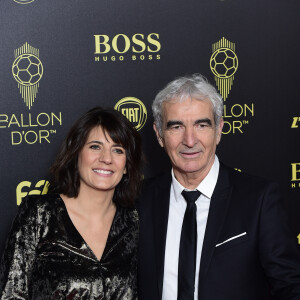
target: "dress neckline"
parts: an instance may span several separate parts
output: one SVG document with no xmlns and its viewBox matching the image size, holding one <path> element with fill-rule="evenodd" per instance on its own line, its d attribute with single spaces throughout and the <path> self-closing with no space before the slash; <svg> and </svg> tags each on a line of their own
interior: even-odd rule
<svg viewBox="0 0 300 300">
<path fill-rule="evenodd" d="M 116 207 L 116 210 L 110 227 L 105 245 L 103 252 L 99 260 L 91 248 L 80 233 L 70 217 L 68 210 L 64 201 L 58 193 L 58 198 L 57 198 L 60 202 L 63 209 L 65 213 L 67 221 L 77 235 L 77 236 L 90 252 L 90 253 L 97 262 L 101 263 L 105 257 L 106 253 L 109 251 L 108 246 L 109 242 L 111 238 L 111 234 L 114 229 L 117 217 L 119 213 L 119 207 L 117 203 L 115 203 Z"/>
</svg>

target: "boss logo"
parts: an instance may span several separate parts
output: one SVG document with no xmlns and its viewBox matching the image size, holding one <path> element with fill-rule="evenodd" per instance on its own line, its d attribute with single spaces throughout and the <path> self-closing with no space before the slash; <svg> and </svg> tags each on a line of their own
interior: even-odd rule
<svg viewBox="0 0 300 300">
<path fill-rule="evenodd" d="M 300 163 L 291 163 L 291 188 L 295 189 L 296 188 L 300 188 Z"/>
<path fill-rule="evenodd" d="M 118 34 L 111 38 L 107 35 L 94 35 L 95 41 L 95 54 L 107 54 L 112 50 L 119 54 L 123 54 L 129 51 L 133 53 L 142 53 L 146 51 L 150 53 L 155 53 L 161 50 L 161 46 L 159 39 L 159 34 L 155 33 L 151 33 L 146 36 L 141 33 L 137 33 L 130 37 L 126 36 L 128 35 L 122 34 Z"/>
<path fill-rule="evenodd" d="M 295 181 L 300 181 L 300 163 L 291 163 L 292 169 L 292 179 L 290 180 Z"/>
</svg>

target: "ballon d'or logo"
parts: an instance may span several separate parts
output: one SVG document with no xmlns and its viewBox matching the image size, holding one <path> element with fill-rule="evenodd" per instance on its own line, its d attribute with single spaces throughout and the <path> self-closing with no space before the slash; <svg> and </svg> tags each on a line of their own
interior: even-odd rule
<svg viewBox="0 0 300 300">
<path fill-rule="evenodd" d="M 134 125 L 137 130 L 139 130 L 145 125 L 147 118 L 147 111 L 145 106 L 142 101 L 134 97 L 125 97 L 120 100 L 115 104 L 114 109 L 117 110 L 127 117 L 128 120 Z"/>
<path fill-rule="evenodd" d="M 23 99 L 29 109 L 31 108 L 38 92 L 39 82 L 42 77 L 43 73 L 43 67 L 42 63 L 39 58 L 39 50 L 31 46 L 27 42 L 22 46 L 15 50 L 15 59 L 12 66 L 12 72 L 14 79 L 18 82 L 18 86 Z"/>
<path fill-rule="evenodd" d="M 210 67 L 212 72 L 215 76 L 215 80 L 219 90 L 225 102 L 229 94 L 234 79 L 234 75 L 238 68 L 238 60 L 237 56 L 235 52 L 235 44 L 227 40 L 223 37 L 221 40 L 213 44 L 213 53 L 210 59 Z"/>
</svg>

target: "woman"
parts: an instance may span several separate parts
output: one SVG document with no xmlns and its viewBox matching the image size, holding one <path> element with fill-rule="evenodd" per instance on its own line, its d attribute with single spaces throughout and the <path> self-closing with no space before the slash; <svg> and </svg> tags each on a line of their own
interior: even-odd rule
<svg viewBox="0 0 300 300">
<path fill-rule="evenodd" d="M 1 265 L 0 274 L 0 299 L 107 299 L 137 299 L 137 279 L 136 275 L 138 227 L 138 214 L 132 207 L 141 179 L 141 139 L 137 132 L 123 115 L 112 109 L 94 108 L 82 116 L 71 129 L 51 169 L 53 175 L 52 192 L 44 196 L 28 196 L 21 205 L 13 225 Z"/>
</svg>

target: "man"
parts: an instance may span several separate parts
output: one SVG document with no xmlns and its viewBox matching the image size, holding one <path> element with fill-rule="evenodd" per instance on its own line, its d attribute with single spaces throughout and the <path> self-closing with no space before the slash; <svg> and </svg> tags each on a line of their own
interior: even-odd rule
<svg viewBox="0 0 300 300">
<path fill-rule="evenodd" d="M 277 299 L 300 299 L 300 256 L 295 242 L 281 216 L 280 197 L 275 185 L 259 178 L 238 172 L 223 165 L 215 155 L 216 147 L 220 141 L 223 124 L 222 114 L 223 110 L 222 98 L 213 87 L 199 73 L 189 77 L 182 77 L 170 83 L 157 95 L 152 107 L 154 116 L 154 129 L 160 146 L 164 148 L 170 158 L 172 166 L 171 172 L 145 181 L 138 206 L 140 215 L 139 300 L 186 300 L 190 299 L 211 300 L 267 300 L 273 296 Z"/>
</svg>

